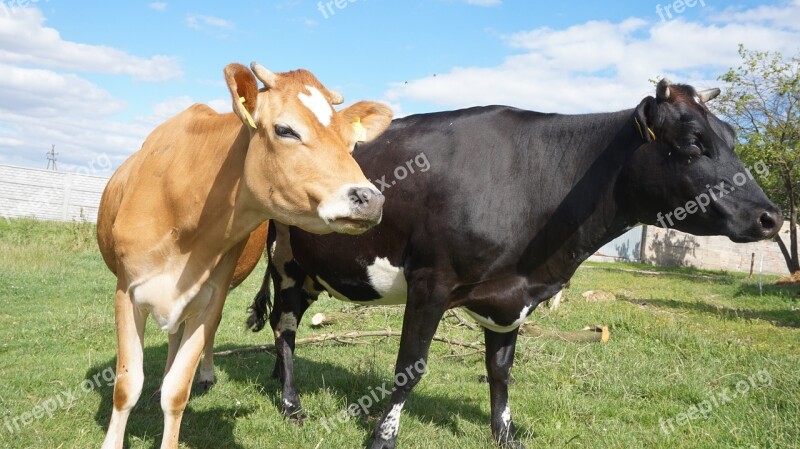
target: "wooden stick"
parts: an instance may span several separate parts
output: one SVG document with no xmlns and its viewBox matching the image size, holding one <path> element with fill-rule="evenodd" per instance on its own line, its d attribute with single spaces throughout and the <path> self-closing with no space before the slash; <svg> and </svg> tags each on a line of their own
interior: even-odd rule
<svg viewBox="0 0 800 449">
<path fill-rule="evenodd" d="M 520 335 L 553 339 L 571 342 L 598 342 L 607 343 L 610 337 L 610 333 L 607 326 L 597 325 L 585 328 L 580 331 L 569 331 L 549 330 L 540 328 L 534 324 L 525 323 L 520 328 Z"/>
<path fill-rule="evenodd" d="M 454 309 L 450 309 L 448 312 L 451 316 L 455 317 L 459 324 L 463 326 L 473 330 L 478 329 L 477 325 L 469 322 L 462 318 L 458 312 Z"/>
<path fill-rule="evenodd" d="M 402 332 L 389 330 L 384 331 L 356 331 L 340 333 L 327 333 L 296 340 L 295 344 L 296 346 L 323 342 L 333 340 L 348 344 L 354 343 L 346 340 L 369 337 L 400 337 Z M 214 352 L 214 356 L 224 356 L 239 353 L 262 352 L 276 349 L 273 343 L 253 347 L 239 348 Z M 442 337 L 433 336 L 433 340 L 457 346 L 473 349 L 481 348 L 483 344 L 479 342 L 467 343 Z"/>
<path fill-rule="evenodd" d="M 354 313 L 340 312 L 321 312 L 313 315 L 311 319 L 311 324 L 312 328 L 316 328 L 323 327 L 345 321 L 352 320 L 356 317 Z"/>
<path fill-rule="evenodd" d="M 542 329 L 531 323 L 525 323 L 520 328 L 520 335 L 560 340 L 570 342 L 598 342 L 607 343 L 610 337 L 610 333 L 607 326 L 596 325 L 592 327 L 587 327 L 580 331 L 563 331 Z M 296 340 L 295 346 L 319 343 L 331 340 L 346 344 L 354 344 L 354 339 L 373 337 L 401 337 L 401 332 L 389 329 L 382 331 L 355 331 L 339 333 L 327 333 Z M 240 353 L 264 352 L 276 349 L 274 343 L 262 345 L 214 352 L 214 356 L 225 356 Z M 483 350 L 483 343 L 477 342 L 468 343 L 434 335 L 433 340 L 456 346 L 472 349 Z"/>
</svg>

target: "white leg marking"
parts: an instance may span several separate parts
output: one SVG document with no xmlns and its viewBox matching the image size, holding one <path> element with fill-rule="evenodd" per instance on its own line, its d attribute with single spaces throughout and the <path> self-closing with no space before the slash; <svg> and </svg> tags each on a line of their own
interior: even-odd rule
<svg viewBox="0 0 800 449">
<path fill-rule="evenodd" d="M 511 423 L 511 413 L 509 405 L 507 404 L 501 415 L 501 419 L 505 427 L 508 428 Z"/>
<path fill-rule="evenodd" d="M 384 440 L 389 440 L 397 436 L 399 428 L 400 415 L 405 402 L 401 402 L 401 403 L 394 405 L 386 417 L 380 428 L 380 437 Z"/>
<path fill-rule="evenodd" d="M 291 312 L 282 312 L 276 331 L 280 333 L 288 330 L 291 331 L 296 331 L 298 324 L 295 315 Z"/>
<path fill-rule="evenodd" d="M 198 374 L 198 380 L 197 378 L 198 383 L 206 382 L 213 383 L 215 382 L 215 372 L 212 364 L 212 368 L 209 370 L 200 368 Z"/>
</svg>

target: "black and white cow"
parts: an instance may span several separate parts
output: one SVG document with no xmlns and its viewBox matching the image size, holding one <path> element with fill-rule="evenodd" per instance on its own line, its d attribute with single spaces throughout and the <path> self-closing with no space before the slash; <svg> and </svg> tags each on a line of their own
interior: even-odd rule
<svg viewBox="0 0 800 449">
<path fill-rule="evenodd" d="M 270 234 L 272 251 L 269 269 L 277 292 L 269 321 L 275 332 L 278 357 L 273 375 L 283 381 L 282 411 L 288 415 L 302 414 L 292 368 L 295 332 L 304 312 L 323 289 L 339 299 L 365 304 L 406 304 L 396 372 L 410 374 L 407 382 L 396 382 L 388 408 L 374 431 L 372 449 L 394 448 L 402 406 L 420 377 L 410 369 L 426 362 L 431 340 L 446 309 L 462 307 L 485 328 L 486 362 L 490 389 L 492 434 L 500 444 L 521 448 L 512 423 L 507 388 L 519 326 L 537 305 L 557 293 L 584 260 L 606 243 L 638 223 L 668 226 L 698 235 L 723 235 L 738 243 L 772 238 L 783 224 L 780 210 L 768 199 L 733 150 L 736 140 L 732 128 L 715 117 L 703 104 L 718 95 L 719 89 L 699 92 L 689 85 L 672 85 L 664 79 L 656 87 L 656 96 L 644 98 L 635 108 L 618 112 L 586 115 L 541 114 L 497 105 L 399 118 L 376 142 L 360 145 L 353 154 L 366 175 L 382 185 L 386 199 L 382 223 L 360 236 L 314 235 L 276 223 Z M 269 295 L 267 278 L 252 308 L 249 325 L 262 328 Z"/>
</svg>

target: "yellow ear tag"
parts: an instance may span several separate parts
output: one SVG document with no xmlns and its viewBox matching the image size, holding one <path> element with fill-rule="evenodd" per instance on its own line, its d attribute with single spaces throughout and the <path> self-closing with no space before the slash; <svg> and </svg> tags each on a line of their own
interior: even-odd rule
<svg viewBox="0 0 800 449">
<path fill-rule="evenodd" d="M 637 118 L 634 118 L 635 124 L 639 132 L 642 139 L 644 139 L 644 135 L 642 131 L 641 125 L 639 123 Z"/>
<path fill-rule="evenodd" d="M 367 139 L 367 131 L 365 127 L 361 123 L 360 118 L 356 117 L 352 123 L 355 133 L 356 142 L 365 142 Z"/>
<path fill-rule="evenodd" d="M 642 139 L 644 139 L 644 135 L 640 124 L 637 118 L 634 118 L 636 126 L 639 132 Z M 650 127 L 647 127 L 648 134 L 649 134 L 653 141 L 657 141 L 656 136 Z"/>
<path fill-rule="evenodd" d="M 246 101 L 245 97 L 241 97 L 240 96 L 239 101 L 242 105 L 242 109 L 247 120 L 249 124 L 253 129 L 257 128 L 255 123 L 251 115 L 245 106 L 245 101 Z"/>
</svg>

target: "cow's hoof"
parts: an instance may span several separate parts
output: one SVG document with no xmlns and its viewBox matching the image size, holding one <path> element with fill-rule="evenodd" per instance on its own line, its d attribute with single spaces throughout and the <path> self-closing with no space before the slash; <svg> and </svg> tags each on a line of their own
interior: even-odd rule
<svg viewBox="0 0 800 449">
<path fill-rule="evenodd" d="M 373 441 L 369 449 L 394 449 L 396 440 L 390 440 L 392 441 L 385 440 L 377 436 Z"/>
<path fill-rule="evenodd" d="M 196 384 L 197 391 L 202 394 L 207 392 L 213 387 L 216 382 L 215 380 L 204 380 L 202 381 L 198 381 Z"/>
<path fill-rule="evenodd" d="M 520 441 L 516 440 L 511 440 L 500 444 L 501 449 L 525 449 L 525 447 Z"/>
<path fill-rule="evenodd" d="M 285 411 L 283 412 L 287 419 L 293 424 L 297 426 L 302 426 L 307 418 L 307 416 L 302 409 L 299 408 L 295 411 L 290 413 Z"/>
<path fill-rule="evenodd" d="M 281 410 L 282 414 L 294 424 L 299 426 L 303 424 L 307 417 L 300 405 L 296 405 L 285 400 L 282 404 Z"/>
</svg>

